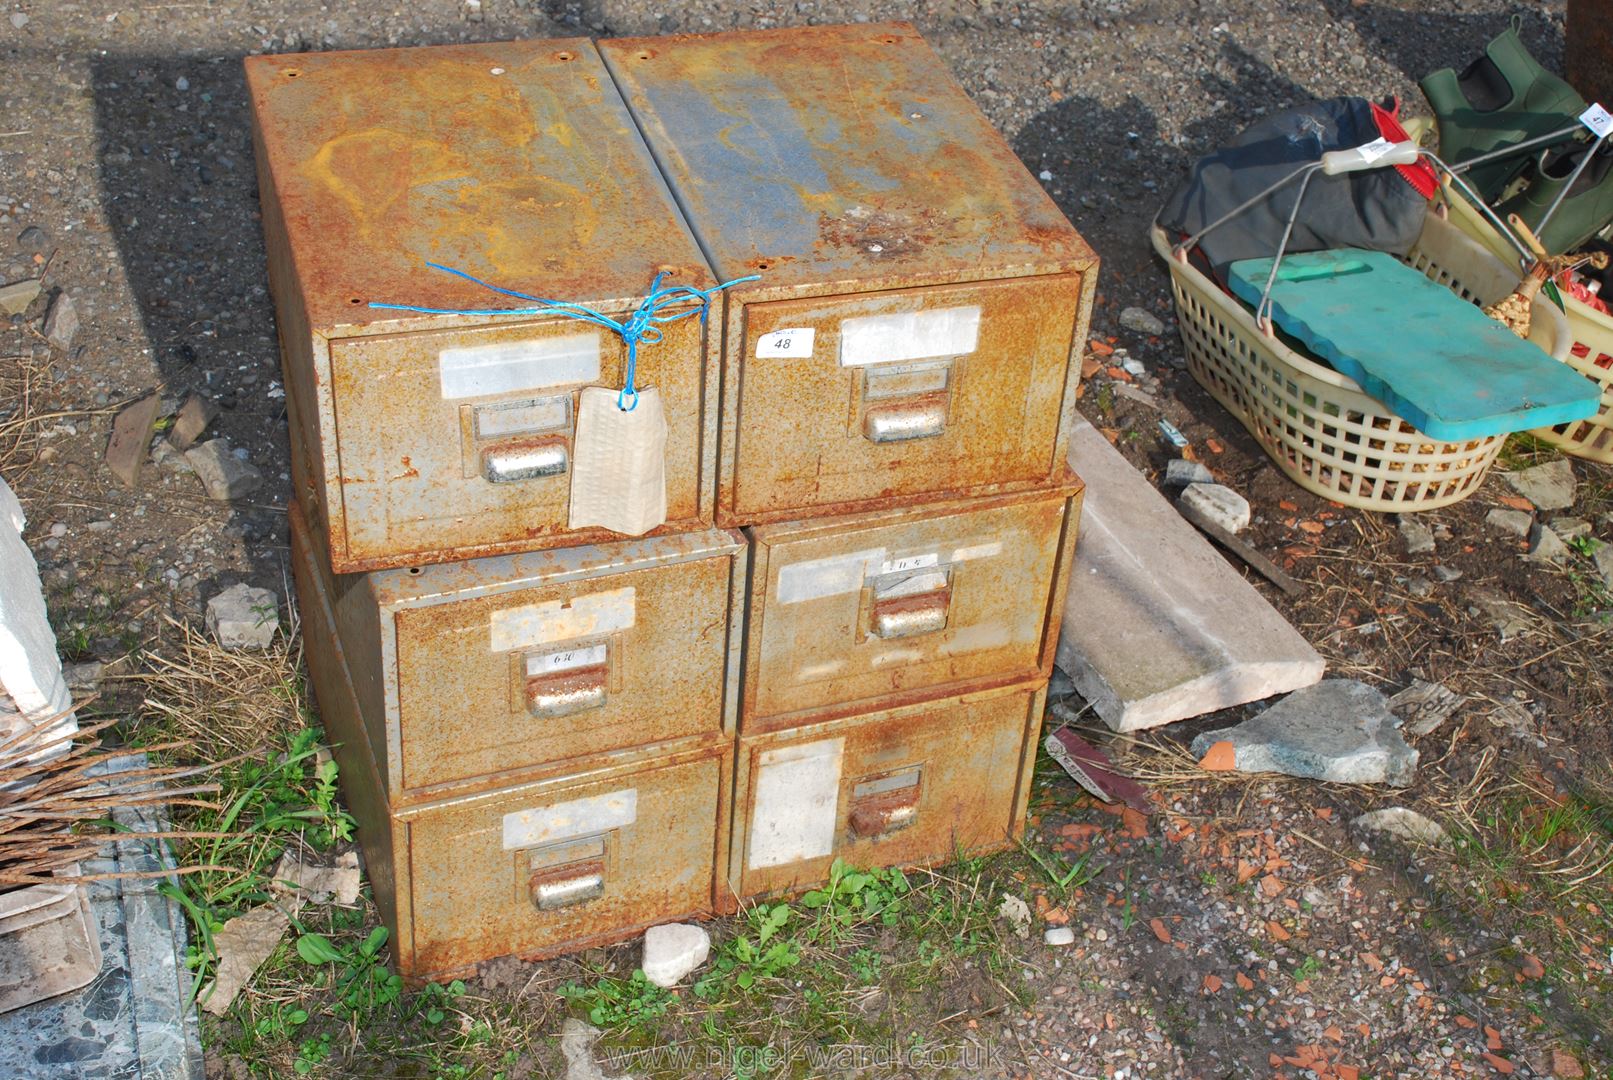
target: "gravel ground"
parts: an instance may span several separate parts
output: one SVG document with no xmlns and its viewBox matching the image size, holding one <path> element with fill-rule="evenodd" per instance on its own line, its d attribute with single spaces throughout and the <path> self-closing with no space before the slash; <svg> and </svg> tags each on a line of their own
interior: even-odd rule
<svg viewBox="0 0 1613 1080">
<path fill-rule="evenodd" d="M 1340 672 L 1395 688 L 1419 672 L 1468 694 L 1474 704 L 1423 742 L 1424 777 L 1399 801 L 1494 825 L 1474 804 L 1524 787 L 1548 801 L 1606 768 L 1607 639 L 1569 619 L 1577 582 L 1522 567 L 1514 544 L 1480 523 L 1506 492 L 1498 478 L 1468 505 L 1440 514 L 1444 560 L 1469 578 L 1433 591 L 1382 518 L 1334 509 L 1280 479 L 1239 426 L 1182 373 L 1174 333 L 1146 339 L 1118 325 L 1123 307 L 1143 306 L 1171 322 L 1166 276 L 1143 239 L 1154 208 L 1188 163 L 1260 113 L 1315 96 L 1397 94 L 1418 105 L 1417 76 L 1469 57 L 1513 15 L 1545 64 L 1561 58 L 1563 0 L 1073 0 L 1067 3 L 688 3 L 417 0 L 406 6 L 281 3 L 20 3 L 0 18 L 0 271 L 8 282 L 48 269 L 48 286 L 72 295 L 83 327 L 63 353 L 35 332 L 45 298 L 3 333 L 13 392 L 24 367 L 35 372 L 33 408 L 53 415 L 0 459 L 23 498 L 65 649 L 77 659 L 111 659 L 162 639 L 165 616 L 196 620 L 207 596 L 240 579 L 287 593 L 284 509 L 289 494 L 286 428 L 238 58 L 251 53 L 580 34 L 619 35 L 898 18 L 913 19 L 1104 259 L 1094 335 L 1130 350 L 1151 372 L 1138 382 L 1199 445 L 1225 445 L 1211 464 L 1256 503 L 1255 541 L 1313 587 L 1307 600 L 1280 604 Z M 1161 784 L 1163 812 L 1148 820 L 1110 816 L 1051 776 L 1038 798 L 1039 835 L 1106 866 L 1068 914 L 1079 936 L 1072 950 L 1026 952 L 1036 1006 L 981 1022 L 1004 1054 L 1004 1073 L 1041 1076 L 1289 1076 L 1578 1075 L 1572 1059 L 1610 1069 L 1607 924 L 1590 900 L 1593 922 L 1513 918 L 1472 901 L 1487 886 L 1472 865 L 1364 841 L 1345 824 L 1355 813 L 1393 800 L 1354 788 L 1243 780 Z M 261 488 L 231 505 L 211 502 L 188 471 L 151 466 L 138 492 L 120 487 L 100 464 L 115 405 L 157 388 L 170 403 L 199 390 L 224 406 L 215 427 L 264 474 Z M 1461 590 L 1484 581 L 1527 606 L 1536 628 L 1504 648 Z M 1089 415 L 1117 431 L 1153 431 L 1150 406 L 1087 396 Z M 1583 516 L 1611 510 L 1609 470 L 1579 463 Z M 1166 454 L 1147 437 L 1123 443 L 1135 463 L 1156 473 Z"/>
</svg>

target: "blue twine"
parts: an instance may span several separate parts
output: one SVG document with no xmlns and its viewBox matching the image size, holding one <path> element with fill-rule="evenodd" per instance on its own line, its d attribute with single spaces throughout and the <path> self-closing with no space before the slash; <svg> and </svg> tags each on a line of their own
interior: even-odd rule
<svg viewBox="0 0 1613 1080">
<path fill-rule="evenodd" d="M 704 326 L 712 297 L 719 291 L 744 282 L 759 280 L 759 275 L 739 277 L 704 290 L 687 285 L 659 286 L 664 272 L 656 273 L 647 297 L 620 321 L 582 304 L 539 297 L 494 285 L 463 271 L 428 261 L 427 266 L 462 278 L 493 292 L 534 303 L 538 307 L 505 309 L 443 309 L 370 301 L 368 307 L 433 315 L 567 317 L 594 324 L 618 334 L 627 346 L 628 356 L 624 386 L 618 395 L 618 408 L 628 412 L 636 409 L 639 395 L 635 385 L 637 352 L 639 343 L 654 344 L 662 340 L 661 325 L 698 314 Z M 679 305 L 691 305 L 667 314 L 661 312 Z"/>
</svg>

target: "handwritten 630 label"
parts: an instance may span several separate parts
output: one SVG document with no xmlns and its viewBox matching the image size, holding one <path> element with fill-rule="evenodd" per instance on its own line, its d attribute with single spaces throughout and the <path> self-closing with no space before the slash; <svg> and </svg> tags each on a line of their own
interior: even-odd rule
<svg viewBox="0 0 1613 1080">
<path fill-rule="evenodd" d="M 815 335 L 815 327 L 779 329 L 762 335 L 758 339 L 755 354 L 756 358 L 809 358 L 813 351 Z"/>
</svg>

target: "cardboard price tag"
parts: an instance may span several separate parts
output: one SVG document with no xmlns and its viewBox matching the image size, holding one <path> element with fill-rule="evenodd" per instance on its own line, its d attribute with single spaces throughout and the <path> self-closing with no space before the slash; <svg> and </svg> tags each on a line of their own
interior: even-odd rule
<svg viewBox="0 0 1613 1080">
<path fill-rule="evenodd" d="M 644 388 L 638 391 L 637 407 L 629 412 L 618 407 L 616 390 L 605 387 L 583 388 L 578 413 L 570 490 L 569 527 L 573 529 L 596 526 L 634 537 L 665 523 L 667 514 L 665 453 L 668 430 L 657 388 Z"/>
</svg>

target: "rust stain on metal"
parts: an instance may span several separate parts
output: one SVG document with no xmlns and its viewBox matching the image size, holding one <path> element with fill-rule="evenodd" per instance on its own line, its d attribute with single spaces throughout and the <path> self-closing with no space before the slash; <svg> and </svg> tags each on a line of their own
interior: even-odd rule
<svg viewBox="0 0 1613 1080">
<path fill-rule="evenodd" d="M 910 25 L 894 23 L 603 41 L 598 46 L 721 278 L 759 272 L 762 280 L 735 289 L 727 301 L 717 522 L 746 525 L 1052 485 L 1063 467 L 1078 371 L 1068 361 L 1088 322 L 1096 256 Z M 848 361 L 845 329 L 849 320 L 979 308 L 978 331 Z M 947 365 L 944 420 L 921 410 L 924 391 L 878 395 L 870 383 L 895 366 L 926 363 Z M 763 335 L 797 327 L 815 333 L 810 355 L 768 356 Z"/>
<path fill-rule="evenodd" d="M 752 528 L 753 553 L 740 722 L 742 733 L 766 732 L 1047 676 L 1061 611 L 1050 602 L 1073 549 L 1079 481 L 1057 490 Z"/>
<path fill-rule="evenodd" d="M 794 892 L 823 883 L 836 859 L 858 866 L 930 865 L 951 859 L 959 852 L 979 853 L 1006 847 L 1023 830 L 1026 749 L 1039 729 L 1045 690 L 1039 682 L 883 711 L 797 731 L 741 737 L 736 767 L 735 814 L 728 873 L 741 898 Z M 824 754 L 822 772 L 838 763 L 838 772 L 817 779 L 836 796 L 807 808 L 791 798 L 790 786 L 766 780 L 772 751 L 793 747 L 794 755 L 808 754 L 838 739 L 838 753 Z M 802 836 L 795 853 L 769 839 L 782 833 Z"/>
</svg>

